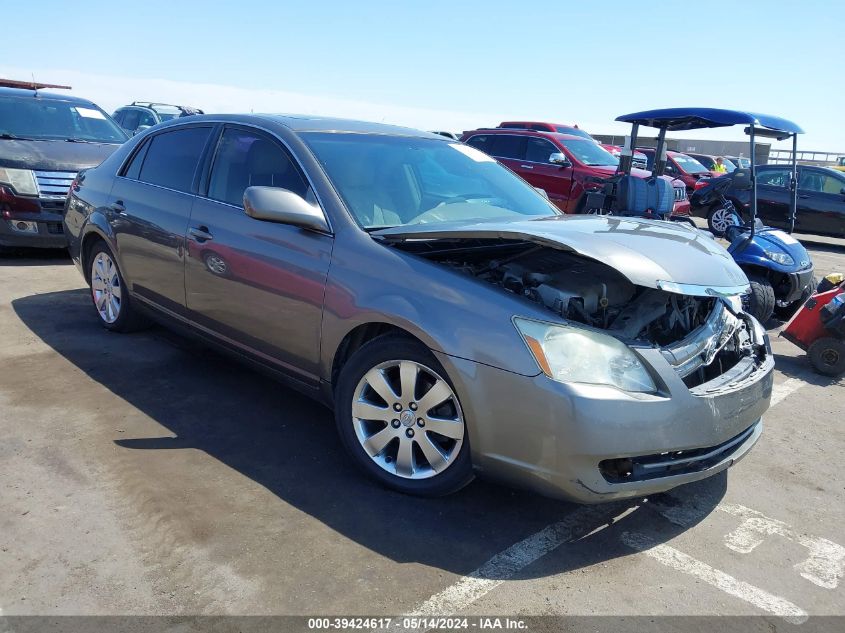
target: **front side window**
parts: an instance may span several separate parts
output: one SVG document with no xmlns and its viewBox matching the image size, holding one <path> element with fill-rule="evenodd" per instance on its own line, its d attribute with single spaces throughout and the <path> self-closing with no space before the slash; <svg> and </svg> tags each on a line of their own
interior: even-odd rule
<svg viewBox="0 0 845 633">
<path fill-rule="evenodd" d="M 139 126 L 146 126 L 150 127 L 155 125 L 157 123 L 153 114 L 149 112 L 145 111 L 139 111 Z"/>
<path fill-rule="evenodd" d="M 0 96 L 0 133 L 24 140 L 65 140 L 120 144 L 126 140 L 126 134 L 107 114 L 93 104 L 83 104 L 55 99 Z"/>
<path fill-rule="evenodd" d="M 591 166 L 618 166 L 619 160 L 602 147 L 591 140 L 561 140 L 565 148 L 581 163 Z"/>
<path fill-rule="evenodd" d="M 559 211 L 523 180 L 485 154 L 468 145 L 424 138 L 350 133 L 308 132 L 301 135 L 323 168 L 349 210 L 365 230 L 392 226 L 457 221 L 473 221 L 509 217 L 517 218 L 558 215 Z"/>
<path fill-rule="evenodd" d="M 194 178 L 200 157 L 211 132 L 212 127 L 190 127 L 157 134 L 150 139 L 139 178 L 141 181 L 184 192 L 192 192 Z"/>
<path fill-rule="evenodd" d="M 526 161 L 541 163 L 548 163 L 552 153 L 558 153 L 561 151 L 547 140 L 540 138 L 529 138 L 527 142 L 526 157 Z"/>
<path fill-rule="evenodd" d="M 845 185 L 845 180 L 841 180 L 835 176 L 830 175 L 819 171 L 802 169 L 799 185 L 799 189 L 813 192 L 833 194 L 839 194 Z"/>
<path fill-rule="evenodd" d="M 287 189 L 306 199 L 308 186 L 286 151 L 278 144 L 260 134 L 234 128 L 226 128 L 219 142 L 210 177 L 208 197 L 237 206 L 242 206 L 245 189 L 250 186 L 267 186 Z"/>
</svg>

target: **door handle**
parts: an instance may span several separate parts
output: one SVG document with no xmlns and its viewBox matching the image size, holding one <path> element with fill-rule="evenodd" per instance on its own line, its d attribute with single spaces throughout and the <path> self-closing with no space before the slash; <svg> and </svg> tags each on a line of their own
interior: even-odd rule
<svg viewBox="0 0 845 633">
<path fill-rule="evenodd" d="M 208 241 L 213 239 L 213 235 L 209 232 L 207 227 L 203 226 L 198 227 L 192 227 L 188 229 L 188 232 L 196 241 L 201 242 Z"/>
<path fill-rule="evenodd" d="M 122 200 L 118 200 L 109 205 L 109 209 L 118 214 L 125 214 L 126 209 Z"/>
<path fill-rule="evenodd" d="M 525 165 L 523 164 L 519 167 L 526 169 L 533 169 L 533 166 L 529 165 Z"/>
</svg>

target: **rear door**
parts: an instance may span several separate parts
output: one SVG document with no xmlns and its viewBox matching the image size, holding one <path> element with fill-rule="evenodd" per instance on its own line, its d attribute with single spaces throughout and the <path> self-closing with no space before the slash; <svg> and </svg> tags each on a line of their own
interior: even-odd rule
<svg viewBox="0 0 845 633">
<path fill-rule="evenodd" d="M 195 125 L 162 132 L 146 139 L 119 173 L 111 192 L 108 210 L 110 224 L 114 233 L 118 249 L 117 255 L 125 278 L 136 295 L 178 314 L 184 312 L 185 299 L 184 274 L 185 233 L 197 183 L 198 165 L 212 133 L 212 125 Z"/>
<path fill-rule="evenodd" d="M 258 356 L 306 383 L 317 382 L 323 297 L 333 244 L 331 236 L 286 225 L 258 220 L 246 215 L 243 206 L 243 192 L 250 185 L 273 186 L 290 190 L 315 205 L 317 201 L 301 169 L 284 146 L 268 133 L 246 126 L 227 125 L 217 142 L 208 180 L 207 195 L 196 199 L 187 230 L 187 253 L 185 283 L 189 318 L 228 343 Z"/>
<path fill-rule="evenodd" d="M 845 234 L 845 194 L 842 193 L 845 188 L 845 178 L 826 170 L 805 166 L 799 166 L 798 208 L 799 216 L 805 220 L 801 229 L 808 232 L 841 235 Z"/>
</svg>

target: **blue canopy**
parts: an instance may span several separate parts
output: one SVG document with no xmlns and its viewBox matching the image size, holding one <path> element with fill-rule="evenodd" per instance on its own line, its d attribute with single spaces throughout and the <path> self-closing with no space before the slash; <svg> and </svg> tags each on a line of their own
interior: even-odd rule
<svg viewBox="0 0 845 633">
<path fill-rule="evenodd" d="M 788 120 L 775 116 L 745 111 L 710 108 L 666 108 L 633 113 L 617 117 L 616 121 L 632 123 L 674 131 L 721 127 L 743 124 L 751 125 L 757 128 L 763 128 L 788 134 L 804 133 L 802 129 L 796 124 Z"/>
</svg>

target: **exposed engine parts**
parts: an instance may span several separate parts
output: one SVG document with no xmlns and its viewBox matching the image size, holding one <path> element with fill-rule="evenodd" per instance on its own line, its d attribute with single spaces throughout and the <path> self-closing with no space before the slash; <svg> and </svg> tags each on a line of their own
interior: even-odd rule
<svg viewBox="0 0 845 633">
<path fill-rule="evenodd" d="M 426 253 L 428 257 L 537 303 L 564 319 L 607 330 L 624 340 L 660 347 L 664 356 L 690 387 L 718 376 L 734 366 L 742 359 L 754 355 L 750 325 L 745 315 L 735 314 L 722 301 L 712 297 L 688 296 L 636 286 L 611 266 L 567 252 L 536 245 L 513 244 L 498 249 L 472 248 Z"/>
</svg>

